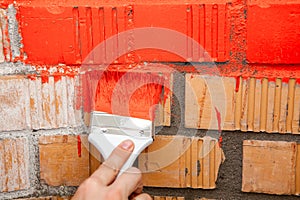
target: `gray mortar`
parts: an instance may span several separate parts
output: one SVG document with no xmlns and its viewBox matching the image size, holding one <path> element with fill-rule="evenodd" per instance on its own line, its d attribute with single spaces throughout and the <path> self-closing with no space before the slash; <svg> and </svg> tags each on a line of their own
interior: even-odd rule
<svg viewBox="0 0 300 200">
<path fill-rule="evenodd" d="M 32 65 L 27 65 L 23 63 L 19 62 L 14 63 L 10 62 L 3 62 L 5 63 L 0 63 L 0 76 L 11 75 L 23 75 L 32 74 L 36 74 L 36 72 L 35 67 L 31 66 Z"/>
<path fill-rule="evenodd" d="M 18 22 L 16 18 L 16 14 L 17 12 L 14 6 L 12 4 L 10 5 L 9 5 L 7 10 L 8 24 L 8 32 L 10 40 L 11 49 L 12 53 L 12 57 L 13 61 L 16 57 L 20 57 L 20 50 L 23 46 L 21 43 L 22 38 L 19 32 L 19 27 Z"/>
</svg>

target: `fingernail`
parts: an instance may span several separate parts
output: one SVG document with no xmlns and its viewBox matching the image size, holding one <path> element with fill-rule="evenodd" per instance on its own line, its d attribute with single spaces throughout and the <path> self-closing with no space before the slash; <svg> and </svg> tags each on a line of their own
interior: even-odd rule
<svg viewBox="0 0 300 200">
<path fill-rule="evenodd" d="M 126 140 L 122 142 L 120 146 L 121 148 L 128 151 L 132 151 L 134 147 L 134 145 L 132 141 L 130 140 Z"/>
</svg>

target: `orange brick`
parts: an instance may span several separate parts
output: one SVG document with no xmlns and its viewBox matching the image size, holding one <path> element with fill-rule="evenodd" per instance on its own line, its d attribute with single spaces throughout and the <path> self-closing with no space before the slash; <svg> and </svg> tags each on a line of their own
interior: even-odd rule
<svg viewBox="0 0 300 200">
<path fill-rule="evenodd" d="M 165 136 L 161 135 L 155 137 L 154 143 L 147 148 L 139 157 L 139 167 L 143 173 L 143 181 L 145 186 L 164 187 L 186 188 L 187 187 L 196 188 L 211 189 L 216 187 L 215 180 L 216 182 L 219 167 L 224 158 L 223 152 L 220 148 L 215 139 L 209 137 L 199 138 L 186 137 L 182 136 Z"/>
<path fill-rule="evenodd" d="M 73 186 L 77 186 L 86 179 L 89 175 L 89 154 L 87 148 L 83 143 L 87 144 L 87 142 L 78 142 L 78 136 L 62 135 L 56 135 L 54 136 L 41 136 L 39 139 L 40 165 L 40 175 L 41 179 L 45 181 L 49 185 L 55 186 L 62 185 Z M 87 136 L 80 136 L 82 141 L 87 140 Z"/>
<path fill-rule="evenodd" d="M 1 176 L 0 183 L 0 192 L 5 192 L 28 189 L 30 187 L 29 174 L 29 160 L 28 143 L 27 139 L 23 138 L 18 138 L 16 139 L 6 139 L 0 140 L 0 178 Z"/>
<path fill-rule="evenodd" d="M 275 194 L 295 194 L 295 181 L 296 156 L 297 146 L 295 142 L 269 141 L 264 141 L 246 140 L 243 144 L 243 170 L 242 191 L 247 192 L 253 192 Z"/>
</svg>

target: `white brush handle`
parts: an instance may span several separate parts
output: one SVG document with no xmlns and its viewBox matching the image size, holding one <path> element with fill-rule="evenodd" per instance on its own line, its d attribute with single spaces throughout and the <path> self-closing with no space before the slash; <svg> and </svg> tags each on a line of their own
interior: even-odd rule
<svg viewBox="0 0 300 200">
<path fill-rule="evenodd" d="M 125 171 L 130 167 L 131 167 L 138 156 L 146 147 L 150 145 L 153 141 L 152 137 L 134 137 L 126 135 L 121 135 L 102 133 L 91 133 L 88 138 L 89 142 L 93 144 L 100 152 L 101 153 L 105 160 L 109 157 L 113 150 L 122 142 L 128 139 L 132 141 L 133 141 L 134 145 L 135 145 L 133 153 L 131 155 L 127 161 L 120 170 L 120 171 L 119 175 L 123 173 Z"/>
</svg>

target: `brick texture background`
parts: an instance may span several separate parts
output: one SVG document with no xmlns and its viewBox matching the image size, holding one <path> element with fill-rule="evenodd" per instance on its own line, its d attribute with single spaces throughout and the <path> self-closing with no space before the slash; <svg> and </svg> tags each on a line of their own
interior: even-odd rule
<svg viewBox="0 0 300 200">
<path fill-rule="evenodd" d="M 84 0 L 78 1 L 38 0 L 34 1 L 22 0 L 0 0 L 0 199 L 12 199 L 57 200 L 70 199 L 82 181 L 95 171 L 102 161 L 99 152 L 87 142 L 87 133 L 98 75 L 89 72 L 82 76 L 82 63 L 86 69 L 110 63 L 115 73 L 136 67 L 136 73 L 149 74 L 164 66 L 174 70 L 167 77 L 167 85 L 171 88 L 163 88 L 164 99 L 159 104 L 157 125 L 160 130 L 153 144 L 146 149 L 139 158 L 138 166 L 144 173 L 145 191 L 150 193 L 155 200 L 188 199 L 260 199 L 296 199 L 300 192 L 300 47 L 299 40 L 300 0 L 202 0 L 190 0 L 183 2 L 179 0 L 149 0 L 141 2 Z M 134 49 L 140 45 L 139 34 L 132 29 L 142 27 L 158 27 L 173 30 L 194 40 L 186 39 L 180 47 L 181 56 L 161 49 Z M 88 54 L 100 43 L 127 30 L 125 39 L 121 37 L 110 43 L 103 43 L 99 54 Z M 156 40 L 169 47 L 176 47 L 178 40 L 160 35 L 164 40 Z M 123 52 L 124 48 L 127 52 L 109 63 L 115 52 Z M 176 156 L 174 160 L 167 160 L 170 155 Z M 146 66 L 147 70 L 141 71 L 141 66 Z"/>
</svg>

